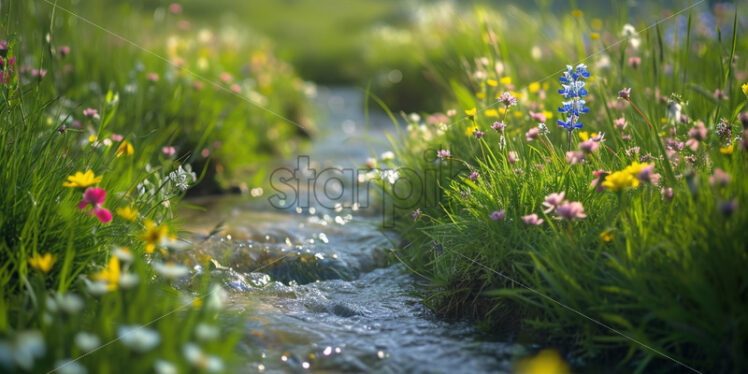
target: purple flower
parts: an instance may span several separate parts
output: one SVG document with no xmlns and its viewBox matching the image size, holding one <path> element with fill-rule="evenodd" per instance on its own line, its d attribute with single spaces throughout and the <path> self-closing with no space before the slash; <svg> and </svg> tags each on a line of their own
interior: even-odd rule
<svg viewBox="0 0 748 374">
<path fill-rule="evenodd" d="M 480 174 L 476 171 L 472 171 L 474 172 L 471 172 L 468 178 L 473 181 L 476 181 L 478 179 L 479 175 Z"/>
<path fill-rule="evenodd" d="M 721 211 L 724 216 L 728 217 L 732 215 L 737 209 L 738 205 L 737 201 L 733 199 L 728 201 L 721 204 Z"/>
<path fill-rule="evenodd" d="M 661 190 L 661 192 L 662 200 L 668 199 L 666 200 L 671 201 L 674 195 L 673 190 L 672 188 L 667 188 L 663 187 Z"/>
<path fill-rule="evenodd" d="M 630 96 L 631 88 L 627 88 L 620 90 L 618 93 L 618 98 L 624 100 L 629 100 L 630 98 Z"/>
<path fill-rule="evenodd" d="M 662 176 L 658 173 L 654 173 L 654 169 L 655 165 L 654 163 L 650 163 L 643 167 L 639 173 L 635 177 L 640 181 L 644 183 L 648 183 L 657 184 Z"/>
<path fill-rule="evenodd" d="M 537 214 L 532 214 L 524 216 L 521 217 L 524 222 L 529 225 L 533 225 L 537 226 L 542 224 L 544 221 L 543 219 L 539 218 Z"/>
<path fill-rule="evenodd" d="M 444 150 L 439 150 L 437 153 L 437 157 L 438 157 L 443 160 L 446 159 L 451 158 L 451 153 L 449 150 L 443 149 Z"/>
<path fill-rule="evenodd" d="M 505 214 L 505 210 L 501 209 L 503 210 L 498 211 L 494 211 L 490 214 L 490 218 L 494 221 L 500 221 L 504 219 Z"/>
<path fill-rule="evenodd" d="M 547 208 L 544 212 L 546 215 L 552 211 L 559 205 L 564 201 L 565 192 L 558 193 L 552 193 L 546 196 L 545 201 L 541 204 Z"/>
<path fill-rule="evenodd" d="M 476 128 L 474 132 L 473 131 L 473 135 L 476 139 L 480 139 L 484 136 L 484 132 Z"/>
<path fill-rule="evenodd" d="M 593 152 L 598 149 L 599 145 L 599 142 L 592 139 L 589 139 L 581 143 L 579 143 L 579 148 L 585 153 L 589 153 Z"/>
<path fill-rule="evenodd" d="M 417 208 L 416 210 L 411 213 L 411 215 L 414 221 L 418 219 L 421 215 L 422 213 L 420 209 L 421 208 Z"/>
<path fill-rule="evenodd" d="M 494 122 L 491 127 L 494 130 L 498 132 L 503 131 L 506 126 L 507 125 L 502 122 Z"/>
</svg>

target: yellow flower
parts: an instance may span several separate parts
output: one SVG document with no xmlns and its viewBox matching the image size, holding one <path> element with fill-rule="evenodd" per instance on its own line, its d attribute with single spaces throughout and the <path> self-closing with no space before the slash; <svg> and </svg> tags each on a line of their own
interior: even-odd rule
<svg viewBox="0 0 748 374">
<path fill-rule="evenodd" d="M 146 253 L 152 253 L 155 249 L 158 244 L 167 236 L 168 232 L 168 228 L 162 225 L 156 225 L 152 220 L 146 220 L 145 225 L 147 230 L 142 234 L 137 236 L 146 243 Z"/>
<path fill-rule="evenodd" d="M 589 139 L 589 135 L 588 132 L 584 131 L 580 131 L 578 134 L 579 138 L 583 141 L 587 141 Z"/>
<path fill-rule="evenodd" d="M 528 89 L 530 93 L 535 93 L 539 91 L 541 87 L 540 83 L 538 82 L 533 82 L 529 84 Z"/>
<path fill-rule="evenodd" d="M 593 32 L 594 33 L 590 33 L 590 36 L 591 40 L 595 40 L 599 39 L 599 33 Z"/>
<path fill-rule="evenodd" d="M 480 129 L 478 128 L 480 127 L 473 125 L 475 126 L 468 126 L 465 130 L 465 134 L 469 136 L 472 136 L 475 131 Z"/>
<path fill-rule="evenodd" d="M 92 276 L 94 280 L 106 282 L 108 286 L 109 290 L 115 290 L 119 281 L 120 275 L 120 265 L 119 258 L 115 256 L 112 256 L 109 261 L 108 266 Z"/>
<path fill-rule="evenodd" d="M 547 121 L 553 117 L 553 112 L 545 110 L 543 110 L 542 113 L 546 118 Z"/>
<path fill-rule="evenodd" d="M 520 112 L 517 111 L 513 112 L 513 114 L 514 116 L 520 118 L 518 117 L 522 117 L 523 114 Z"/>
<path fill-rule="evenodd" d="M 29 260 L 31 267 L 44 273 L 48 273 L 56 261 L 56 256 L 47 253 L 42 256 L 37 253 L 32 257 Z"/>
<path fill-rule="evenodd" d="M 550 86 L 551 85 L 547 82 L 544 82 L 542 85 L 543 90 L 548 90 Z"/>
<path fill-rule="evenodd" d="M 92 170 L 87 170 L 85 173 L 77 172 L 73 175 L 67 176 L 67 181 L 63 183 L 63 187 L 81 188 L 85 188 L 100 182 L 102 180 L 102 176 L 96 177 Z"/>
<path fill-rule="evenodd" d="M 634 176 L 638 175 L 646 165 L 648 164 L 635 161 L 634 162 L 623 170 L 623 172 L 627 173 L 633 176 Z"/>
<path fill-rule="evenodd" d="M 474 116 L 476 114 L 477 110 L 476 108 L 472 108 L 472 109 L 465 110 L 466 115 L 470 116 Z"/>
<path fill-rule="evenodd" d="M 130 206 L 126 206 L 126 207 L 117 209 L 116 212 L 118 215 L 127 220 L 133 222 L 137 219 L 138 215 L 138 211 L 134 209 L 133 210 Z"/>
<path fill-rule="evenodd" d="M 516 97 L 518 99 L 522 99 L 522 93 L 520 92 L 510 91 L 510 93 L 511 95 Z"/>
<path fill-rule="evenodd" d="M 639 180 L 634 177 L 633 175 L 628 172 L 624 171 L 618 171 L 606 176 L 606 177 L 602 184 L 602 186 L 607 188 L 614 192 L 617 192 L 625 188 L 633 187 L 637 187 L 639 184 Z"/>
<path fill-rule="evenodd" d="M 540 352 L 535 356 L 520 362 L 517 368 L 517 373 L 522 374 L 570 374 L 571 372 L 569 367 L 555 350 L 547 349 Z"/>
<path fill-rule="evenodd" d="M 720 148 L 720 152 L 721 154 L 730 155 L 732 154 L 734 149 L 734 145 L 732 144 L 730 144 L 730 145 L 726 147 Z"/>
<path fill-rule="evenodd" d="M 492 79 L 487 79 L 486 82 L 489 86 L 495 87 L 499 84 L 498 83 L 496 80 Z"/>
<path fill-rule="evenodd" d="M 748 97 L 748 83 L 744 83 L 746 84 L 743 84 L 741 88 L 742 88 L 742 92 Z"/>
<path fill-rule="evenodd" d="M 667 123 L 667 119 L 664 117 L 663 116 L 660 120 L 660 122 L 664 124 Z"/>
<path fill-rule="evenodd" d="M 507 110 L 505 107 L 499 107 L 497 110 L 500 115 L 502 115 L 506 114 Z"/>
<path fill-rule="evenodd" d="M 484 113 L 486 117 L 498 117 L 499 115 L 497 110 L 493 109 L 486 109 Z"/>
<path fill-rule="evenodd" d="M 513 82 L 512 81 L 511 77 L 507 76 L 500 79 L 500 83 L 503 85 L 509 85 Z"/>
<path fill-rule="evenodd" d="M 120 144 L 116 152 L 116 157 L 127 156 L 133 155 L 134 153 L 134 149 L 131 143 L 125 140 Z"/>
<path fill-rule="evenodd" d="M 580 10 L 575 10 L 571 12 L 574 17 L 579 17 L 583 15 L 583 12 Z"/>
<path fill-rule="evenodd" d="M 603 21 L 599 18 L 595 18 L 591 20 L 591 27 L 596 30 L 602 29 L 603 25 Z"/>
<path fill-rule="evenodd" d="M 487 95 L 483 92 L 478 92 L 480 93 L 476 93 L 476 97 L 480 99 L 484 99 L 486 96 Z"/>
<path fill-rule="evenodd" d="M 89 142 L 92 143 L 96 141 L 96 136 L 94 135 L 90 135 L 88 139 Z"/>
<path fill-rule="evenodd" d="M 614 237 L 611 231 L 609 230 L 604 230 L 600 235 L 601 240 L 605 242 L 609 242 L 613 240 Z"/>
</svg>

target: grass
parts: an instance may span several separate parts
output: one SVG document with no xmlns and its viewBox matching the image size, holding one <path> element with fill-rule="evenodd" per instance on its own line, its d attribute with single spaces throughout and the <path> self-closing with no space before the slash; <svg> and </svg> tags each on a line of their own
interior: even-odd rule
<svg viewBox="0 0 748 374">
<path fill-rule="evenodd" d="M 705 6 L 682 14 L 680 33 L 673 33 L 673 22 L 664 22 L 635 36 L 640 44 L 636 49 L 628 39 L 616 44 L 624 23 L 634 23 L 641 30 L 648 22 L 616 17 L 595 19 L 595 15 L 567 12 L 559 16 L 504 7 L 500 13 L 484 6 L 468 11 L 459 11 L 450 20 L 423 24 L 413 36 L 412 52 L 426 57 L 437 50 L 446 57 L 434 59 L 428 71 L 453 92 L 451 116 L 430 113 L 406 117 L 406 124 L 393 139 L 396 160 L 389 167 L 401 167 L 400 184 L 381 183 L 396 208 L 399 228 L 407 243 L 397 255 L 410 269 L 428 278 L 435 287 L 425 302 L 444 315 L 472 317 L 500 336 L 562 349 L 574 365 L 619 365 L 621 370 L 641 372 L 687 370 L 681 363 L 704 372 L 739 372 L 745 370 L 746 322 L 745 230 L 748 213 L 742 207 L 748 197 L 746 153 L 740 147 L 743 128 L 737 116 L 747 105 L 741 85 L 746 78 L 746 62 L 728 63 L 747 50 L 735 8 L 712 24 L 702 23 Z M 567 131 L 555 126 L 562 97 L 556 93 L 560 68 L 589 55 L 595 56 L 586 61 L 593 76 L 587 81 L 589 113 L 580 117 L 585 128 L 571 132 L 571 151 L 579 151 L 579 144 L 598 133 L 606 134 L 596 151 L 584 153 L 584 163 L 567 156 Z M 557 208 L 544 214 L 546 195 L 564 192 L 566 201 L 582 203 L 586 218 L 564 219 Z M 599 182 L 618 170 L 630 185 L 617 191 L 594 182 L 598 170 L 605 171 Z M 640 162 L 652 165 L 661 178 L 650 184 L 625 170 Z M 550 133 L 527 140 L 525 133 L 539 124 L 529 112 L 545 113 Z M 697 121 L 703 121 L 708 135 L 693 149 L 682 144 L 698 134 Z M 506 90 L 519 98 L 519 106 L 505 107 L 495 100 Z M 616 100 L 619 89 L 631 87 L 631 101 Z M 539 225 L 525 224 L 523 217 L 534 214 L 544 221 Z M 504 136 L 490 127 L 497 121 L 505 122 Z M 730 136 L 719 135 L 717 128 L 724 125 L 732 131 Z M 436 150 L 450 150 L 451 157 L 437 158 Z M 624 130 L 614 124 L 619 117 L 627 122 Z M 418 37 L 436 35 L 434 45 Z M 504 211 L 502 219 L 491 219 L 492 212 Z M 721 184 L 719 169 L 731 177 Z M 418 208 L 421 215 L 414 221 L 410 214 Z M 486 134 L 477 140 L 474 129 Z M 723 96 L 713 94 L 715 89 L 725 90 Z"/>
</svg>

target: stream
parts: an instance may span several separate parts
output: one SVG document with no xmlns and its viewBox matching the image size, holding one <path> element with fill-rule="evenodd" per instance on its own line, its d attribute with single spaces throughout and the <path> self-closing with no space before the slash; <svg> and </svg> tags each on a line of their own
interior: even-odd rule
<svg viewBox="0 0 748 374">
<path fill-rule="evenodd" d="M 428 286 L 397 263 L 393 264 L 388 252 L 398 244 L 396 234 L 382 230 L 376 209 L 347 204 L 336 206 L 315 200 L 304 206 L 273 207 L 269 200 L 274 191 L 255 192 L 251 195 L 232 195 L 191 199 L 185 203 L 204 207 L 205 211 L 190 210 L 182 213 L 186 229 L 204 238 L 197 248 L 216 260 L 215 265 L 229 294 L 229 308 L 242 312 L 244 330 L 239 349 L 244 361 L 241 372 L 379 372 L 448 373 L 511 372 L 511 358 L 519 349 L 516 345 L 488 340 L 467 323 L 440 320 L 423 306 L 417 294 Z M 316 98 L 321 114 L 319 133 L 309 150 L 310 166 L 318 170 L 328 167 L 350 167 L 363 164 L 368 157 L 386 150 L 385 131 L 395 132 L 391 120 L 380 114 L 372 114 L 367 127 L 363 109 L 363 94 L 355 88 L 319 88 Z M 283 161 L 293 170 L 298 160 Z"/>
</svg>

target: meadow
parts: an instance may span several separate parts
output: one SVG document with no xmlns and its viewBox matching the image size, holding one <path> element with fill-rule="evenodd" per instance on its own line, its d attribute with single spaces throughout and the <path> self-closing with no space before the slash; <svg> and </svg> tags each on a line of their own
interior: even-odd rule
<svg viewBox="0 0 748 374">
<path fill-rule="evenodd" d="M 510 365 L 517 374 L 596 372 L 609 367 L 618 372 L 743 372 L 748 370 L 747 232 L 748 216 L 748 74 L 745 3 L 673 2 L 639 4 L 536 1 L 530 5 L 505 2 L 352 2 L 344 7 L 332 1 L 291 3 L 124 1 L 98 2 L 0 1 L 0 317 L 0 367 L 8 372 L 114 373 L 123 372 L 233 372 L 246 369 L 236 348 L 243 335 L 242 311 L 227 308 L 225 284 L 216 274 L 216 261 L 198 250 L 195 234 L 182 230 L 177 210 L 186 196 L 240 192 L 267 185 L 267 176 L 278 160 L 302 152 L 317 135 L 314 82 L 354 85 L 366 94 L 368 110 L 383 110 L 398 127 L 390 137 L 392 151 L 368 160 L 371 179 L 395 209 L 385 227 L 395 227 L 403 242 L 391 256 L 429 286 L 420 293 L 423 303 L 445 320 L 467 320 L 491 337 L 530 347 Z"/>
</svg>

